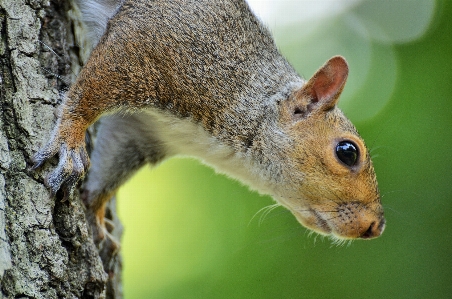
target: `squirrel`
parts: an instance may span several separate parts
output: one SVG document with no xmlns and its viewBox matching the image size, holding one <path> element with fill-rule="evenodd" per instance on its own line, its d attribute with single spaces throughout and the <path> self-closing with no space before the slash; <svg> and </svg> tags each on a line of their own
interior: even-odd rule
<svg viewBox="0 0 452 299">
<path fill-rule="evenodd" d="M 271 195 L 277 203 L 288 209 L 302 225 L 311 230 L 338 240 L 375 238 L 381 235 L 386 225 L 375 173 L 369 152 L 354 126 L 337 106 L 349 72 L 347 61 L 341 56 L 332 57 L 308 80 L 303 79 L 279 52 L 269 31 L 252 12 L 245 0 L 157 0 L 126 0 L 115 3 L 90 0 L 81 1 L 87 22 L 93 32 L 103 33 L 100 39 L 94 40 L 95 47 L 74 83 L 67 92 L 59 111 L 55 127 L 48 142 L 33 157 L 35 170 L 58 153 L 59 163 L 44 181 L 53 194 L 62 189 L 67 199 L 71 197 L 79 180 L 89 171 L 81 197 L 95 220 L 98 240 L 105 238 L 104 217 L 105 205 L 123 183 L 145 164 L 157 165 L 162 161 L 177 155 L 187 155 L 197 158 L 217 171 L 229 175 L 261 193 Z M 96 143 L 90 159 L 85 148 L 85 131 L 101 117 Z M 107 14 L 108 20 L 100 19 Z"/>
</svg>

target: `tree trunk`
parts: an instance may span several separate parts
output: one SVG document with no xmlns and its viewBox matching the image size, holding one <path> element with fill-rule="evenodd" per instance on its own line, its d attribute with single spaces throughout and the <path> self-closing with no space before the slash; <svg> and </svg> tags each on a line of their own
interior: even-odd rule
<svg viewBox="0 0 452 299">
<path fill-rule="evenodd" d="M 35 172 L 31 168 L 31 157 L 49 136 L 54 122 L 54 110 L 61 101 L 62 95 L 79 70 L 86 51 L 78 46 L 84 43 L 77 38 L 80 32 L 80 23 L 77 19 L 78 11 L 70 1 L 56 0 L 0 0 L 0 83 L 0 230 L 0 298 L 121 298 L 120 270 L 121 264 L 119 256 L 102 248 L 96 248 L 92 240 L 90 229 L 85 219 L 84 208 L 77 195 L 72 201 L 62 202 L 60 193 L 53 199 L 43 184 L 45 176 L 56 163 L 56 159 Z M 115 231 L 117 239 L 122 229 L 117 223 Z M 114 209 L 110 209 L 110 217 L 115 215 Z"/>
</svg>

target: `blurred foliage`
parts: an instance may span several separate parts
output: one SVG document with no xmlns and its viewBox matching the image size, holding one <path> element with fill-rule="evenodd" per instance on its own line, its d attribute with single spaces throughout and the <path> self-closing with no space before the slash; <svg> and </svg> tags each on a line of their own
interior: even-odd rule
<svg viewBox="0 0 452 299">
<path fill-rule="evenodd" d="M 311 46 L 318 60 L 309 62 L 310 69 L 304 69 L 302 62 L 309 53 L 297 60 L 298 42 L 285 42 L 281 32 L 275 31 L 276 39 L 281 50 L 303 75 L 308 77 L 332 54 L 343 54 L 350 62 L 352 92 L 345 91 L 342 107 L 359 129 L 372 153 L 383 198 L 387 221 L 386 231 L 380 238 L 370 241 L 355 241 L 350 246 L 335 247 L 326 239 L 312 235 L 299 225 L 292 215 L 282 208 L 277 208 L 264 217 L 264 212 L 256 213 L 262 208 L 273 203 L 272 199 L 251 192 L 245 187 L 190 159 L 172 159 L 153 169 L 145 168 L 119 191 L 119 211 L 125 227 L 123 243 L 125 298 L 405 298 L 452 298 L 452 234 L 446 230 L 452 214 L 452 157 L 448 150 L 452 147 L 452 56 L 452 1 L 437 1 L 431 27 L 422 37 L 408 43 L 374 40 L 353 44 L 358 33 L 324 28 L 333 40 L 341 35 L 351 44 L 342 42 L 319 46 L 312 39 Z M 372 104 L 373 98 L 386 100 L 373 115 L 366 115 L 366 106 L 359 101 Z M 354 79 L 354 71 L 360 74 L 360 62 L 370 69 Z"/>
</svg>

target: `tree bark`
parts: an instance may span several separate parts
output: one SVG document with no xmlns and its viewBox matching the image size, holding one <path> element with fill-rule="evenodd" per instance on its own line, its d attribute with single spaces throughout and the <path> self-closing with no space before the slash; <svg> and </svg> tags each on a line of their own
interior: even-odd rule
<svg viewBox="0 0 452 299">
<path fill-rule="evenodd" d="M 69 1 L 59 0 L 0 0 L 0 105 L 0 298 L 121 298 L 121 284 L 120 279 L 121 263 L 119 255 L 94 245 L 89 227 L 85 219 L 84 208 L 78 196 L 70 201 L 62 202 L 60 193 L 53 199 L 43 184 L 45 175 L 58 163 L 56 159 L 35 172 L 31 168 L 31 157 L 49 136 L 55 120 L 54 111 L 60 102 L 63 94 L 78 73 L 87 51 L 78 45 L 85 44 L 77 37 L 81 35 L 78 9 Z M 116 224 L 115 234 L 118 239 L 121 232 L 120 224 Z M 108 214 L 115 218 L 114 203 Z"/>
</svg>

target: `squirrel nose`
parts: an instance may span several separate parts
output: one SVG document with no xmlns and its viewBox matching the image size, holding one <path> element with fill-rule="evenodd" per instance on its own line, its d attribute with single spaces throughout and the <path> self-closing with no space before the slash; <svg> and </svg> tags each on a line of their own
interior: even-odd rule
<svg viewBox="0 0 452 299">
<path fill-rule="evenodd" d="M 381 220 L 377 221 L 373 221 L 368 228 L 360 237 L 360 238 L 365 239 L 369 239 L 377 237 L 381 235 L 384 230 L 385 226 L 385 220 L 383 217 Z"/>
</svg>

